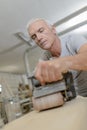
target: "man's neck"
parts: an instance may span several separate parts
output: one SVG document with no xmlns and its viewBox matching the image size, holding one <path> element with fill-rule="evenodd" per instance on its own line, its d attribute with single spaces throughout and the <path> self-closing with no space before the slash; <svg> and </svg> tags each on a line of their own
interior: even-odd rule
<svg viewBox="0 0 87 130">
<path fill-rule="evenodd" d="M 51 53 L 53 57 L 59 57 L 61 53 L 61 42 L 59 38 L 57 38 L 54 43 L 50 50 Z"/>
</svg>

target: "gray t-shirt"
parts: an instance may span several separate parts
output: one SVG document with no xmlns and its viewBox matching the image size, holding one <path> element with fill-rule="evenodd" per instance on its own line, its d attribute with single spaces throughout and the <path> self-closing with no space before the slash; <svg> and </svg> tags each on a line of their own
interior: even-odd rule
<svg viewBox="0 0 87 130">
<path fill-rule="evenodd" d="M 69 56 L 77 54 L 79 49 L 80 49 L 80 47 L 86 43 L 87 43 L 87 39 L 81 35 L 74 34 L 70 34 L 70 35 L 63 36 L 60 38 L 61 42 L 61 47 L 62 49 L 60 57 Z M 73 78 L 74 79 L 74 83 L 76 90 L 77 91 L 79 95 L 83 96 L 87 96 L 87 71 L 76 71 L 72 70 Z M 50 60 L 52 57 L 51 53 L 49 51 L 45 51 L 42 56 L 41 59 L 46 60 Z"/>
</svg>

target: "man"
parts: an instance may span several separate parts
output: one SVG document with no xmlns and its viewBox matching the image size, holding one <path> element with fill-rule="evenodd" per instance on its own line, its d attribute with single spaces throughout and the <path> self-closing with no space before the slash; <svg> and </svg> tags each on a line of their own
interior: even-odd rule
<svg viewBox="0 0 87 130">
<path fill-rule="evenodd" d="M 70 35 L 65 37 L 59 38 L 56 32 L 55 28 L 46 21 L 43 19 L 37 19 L 28 24 L 27 28 L 30 36 L 36 43 L 39 46 L 46 51 L 43 56 L 42 59 L 46 60 L 44 61 L 39 62 L 35 70 L 35 76 L 41 83 L 43 85 L 48 82 L 51 82 L 59 80 L 63 78 L 63 73 L 65 73 L 68 71 L 72 71 L 74 79 L 74 83 L 76 88 L 78 87 L 78 93 L 83 96 L 87 96 L 87 39 L 84 38 L 84 37 L 77 35 Z M 53 57 L 53 61 L 48 59 L 52 59 Z"/>
</svg>

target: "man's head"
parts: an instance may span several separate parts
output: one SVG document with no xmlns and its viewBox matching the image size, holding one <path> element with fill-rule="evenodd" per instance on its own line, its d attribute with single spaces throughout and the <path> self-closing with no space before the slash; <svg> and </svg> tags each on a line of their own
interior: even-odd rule
<svg viewBox="0 0 87 130">
<path fill-rule="evenodd" d="M 27 25 L 27 29 L 30 36 L 36 43 L 37 45 L 46 50 L 50 50 L 54 43 L 56 38 L 56 31 L 54 27 L 45 20 L 43 19 L 37 19 L 35 20 L 34 20 Z"/>
</svg>

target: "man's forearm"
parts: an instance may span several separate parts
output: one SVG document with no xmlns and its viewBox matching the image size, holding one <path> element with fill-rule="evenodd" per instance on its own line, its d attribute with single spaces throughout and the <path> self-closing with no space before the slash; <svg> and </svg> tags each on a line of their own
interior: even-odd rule
<svg viewBox="0 0 87 130">
<path fill-rule="evenodd" d="M 70 70 L 74 70 L 81 71 L 79 70 L 87 71 L 87 52 L 81 52 L 83 53 L 79 53 L 73 56 L 68 56 L 57 58 L 52 60 L 39 62 L 39 63 L 36 68 L 35 76 L 41 83 L 43 85 L 47 82 L 51 82 L 55 81 L 60 80 L 63 78 L 63 75 L 61 74 L 65 73 Z"/>
<path fill-rule="evenodd" d="M 83 70 L 87 71 L 87 52 L 82 53 L 78 54 L 77 54 L 73 56 L 68 56 L 61 59 L 64 60 L 65 63 L 68 67 L 68 69 L 77 70 Z"/>
</svg>

